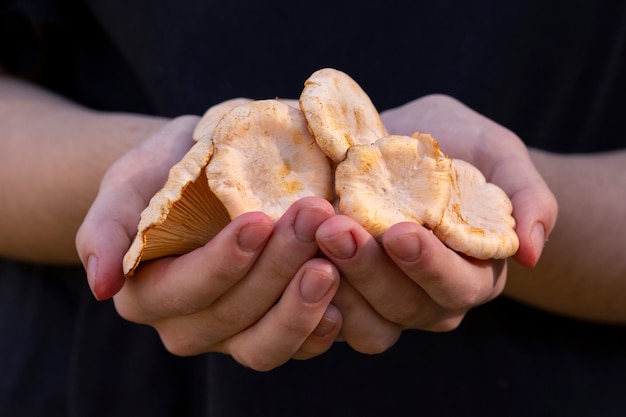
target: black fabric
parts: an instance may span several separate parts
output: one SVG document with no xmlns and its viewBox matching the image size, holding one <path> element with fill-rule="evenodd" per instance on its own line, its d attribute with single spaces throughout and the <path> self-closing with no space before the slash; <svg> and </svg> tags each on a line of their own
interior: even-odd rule
<svg viewBox="0 0 626 417">
<path fill-rule="evenodd" d="M 192 410 L 204 395 L 201 382 L 204 372 L 204 358 L 180 358 L 166 353 L 154 329 L 125 322 L 116 313 L 111 302 L 98 303 L 90 294 L 82 269 L 76 268 L 46 267 L 0 261 L 0 416 L 123 416 L 131 415 L 168 416 L 202 416 L 201 412 Z"/>
<path fill-rule="evenodd" d="M 56 1 L 15 1 L 0 14 L 0 57 L 2 64 L 86 105 L 103 110 L 134 111 L 172 116 L 187 113 L 201 114 L 210 104 L 239 95 L 255 98 L 298 96 L 304 80 L 316 69 L 329 66 L 345 70 L 361 84 L 381 110 L 395 106 L 433 91 L 450 94 L 515 131 L 530 145 L 562 152 L 598 151 L 624 147 L 626 135 L 626 3 L 619 1 L 477 1 L 473 2 L 373 0 L 267 1 L 164 1 L 76 0 Z M 155 330 L 119 319 L 111 302 L 99 303 L 91 299 L 82 270 L 0 262 L 0 416 L 64 415 L 71 416 L 321 416 L 622 416 L 626 414 L 626 330 L 559 318 L 501 299 L 471 311 L 459 329 L 448 333 L 405 332 L 396 346 L 380 356 L 364 356 L 339 343 L 326 354 L 309 361 L 293 361 L 270 373 L 256 373 L 219 354 L 179 359 L 165 352 Z"/>
<path fill-rule="evenodd" d="M 624 373 L 626 366 L 623 329 L 596 327 L 545 315 L 502 300 L 471 312 L 461 327 L 453 332 L 440 334 L 415 332 L 404 333 L 400 342 L 384 354 L 370 357 L 356 354 L 344 345 L 336 345 L 331 353 L 306 362 L 293 361 L 271 373 L 256 373 L 224 360 L 213 358 L 209 371 L 212 415 L 227 416 L 253 415 L 258 416 L 453 416 L 621 416 L 626 408 Z"/>
<path fill-rule="evenodd" d="M 46 46 L 48 62 L 46 81 L 54 88 L 96 108 L 153 112 L 170 116 L 202 112 L 211 104 L 234 96 L 267 97 L 297 97 L 307 76 L 319 67 L 330 66 L 347 71 L 363 86 L 380 110 L 395 106 L 422 95 L 435 92 L 450 94 L 515 131 L 531 146 L 566 152 L 610 149 L 620 146 L 614 135 L 625 130 L 626 87 L 625 82 L 626 5 L 619 1 L 503 1 L 483 0 L 465 5 L 452 1 L 346 1 L 320 0 L 313 5 L 293 0 L 252 1 L 158 2 L 139 0 L 134 2 L 91 0 L 81 3 L 75 0 L 63 2 L 54 9 L 65 21 L 48 18 Z"/>
</svg>

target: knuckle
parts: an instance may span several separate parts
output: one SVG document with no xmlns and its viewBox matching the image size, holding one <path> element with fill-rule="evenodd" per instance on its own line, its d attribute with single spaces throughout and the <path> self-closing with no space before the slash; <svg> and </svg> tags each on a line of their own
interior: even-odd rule
<svg viewBox="0 0 626 417">
<path fill-rule="evenodd" d="M 358 352 L 365 354 L 372 355 L 380 354 L 386 351 L 394 345 L 400 337 L 401 332 L 398 328 L 393 330 L 390 330 L 376 333 L 372 332 L 361 336 L 352 340 L 348 338 L 347 342 L 352 348 Z"/>
<path fill-rule="evenodd" d="M 173 355 L 182 357 L 198 355 L 216 350 L 222 338 L 209 330 L 211 326 L 207 326 L 205 321 L 200 320 L 192 321 L 183 321 L 179 318 L 171 318 L 158 321 L 154 323 L 150 324 L 157 332 L 165 349 Z"/>
<path fill-rule="evenodd" d="M 258 318 L 257 315 L 250 311 L 231 297 L 225 297 L 218 302 L 212 305 L 210 311 L 213 323 L 216 328 L 227 332 L 234 333 L 248 326 Z"/>
<path fill-rule="evenodd" d="M 271 355 L 265 354 L 260 350 L 246 350 L 242 352 L 234 352 L 232 355 L 237 362 L 246 367 L 258 372 L 267 372 L 272 370 L 279 366 L 286 361 L 278 361 Z"/>
<path fill-rule="evenodd" d="M 486 292 L 484 286 L 479 282 L 475 282 L 465 286 L 459 291 L 454 292 L 451 297 L 449 297 L 439 303 L 444 309 L 455 311 L 466 311 L 484 302 L 486 298 Z"/>
<path fill-rule="evenodd" d="M 397 308 L 390 312 L 385 315 L 385 319 L 393 323 L 404 326 L 409 324 L 415 321 L 415 318 L 420 316 L 421 309 L 417 306 L 411 306 L 407 308 Z"/>
<path fill-rule="evenodd" d="M 464 313 L 456 316 L 436 321 L 435 323 L 428 326 L 423 329 L 425 330 L 440 333 L 449 332 L 457 329 L 460 325 L 464 317 Z"/>
<path fill-rule="evenodd" d="M 122 296 L 117 296 L 113 298 L 114 302 L 114 306 L 119 316 L 128 321 L 136 323 L 144 324 L 145 320 L 142 319 L 142 315 L 139 310 L 139 306 L 135 303 L 129 302 Z"/>
<path fill-rule="evenodd" d="M 184 357 L 196 355 L 203 352 L 193 340 L 181 334 L 174 335 L 169 332 L 157 329 L 162 342 L 166 350 L 170 353 L 176 356 Z"/>
<path fill-rule="evenodd" d="M 190 315 L 197 312 L 200 308 L 194 303 L 185 297 L 181 296 L 174 296 L 171 294 L 168 296 L 164 296 L 159 300 L 160 310 L 162 314 L 171 315 Z"/>
</svg>

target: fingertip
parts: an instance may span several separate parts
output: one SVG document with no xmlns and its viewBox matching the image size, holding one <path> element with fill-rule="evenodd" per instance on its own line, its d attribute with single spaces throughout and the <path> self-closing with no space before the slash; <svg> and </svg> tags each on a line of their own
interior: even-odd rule
<svg viewBox="0 0 626 417">
<path fill-rule="evenodd" d="M 546 243 L 556 223 L 558 215 L 558 201 L 541 178 L 534 188 L 515 194 L 511 199 L 514 208 L 513 213 L 516 223 L 516 232 L 519 238 L 519 249 L 512 258 L 523 266 L 534 267 L 539 261 Z"/>
<path fill-rule="evenodd" d="M 251 219 L 241 227 L 237 236 L 237 243 L 240 249 L 245 252 L 255 252 L 261 249 L 267 242 L 273 230 L 273 226 L 272 221 L 264 217 L 260 217 L 255 219 Z"/>
<path fill-rule="evenodd" d="M 86 270 L 88 283 L 94 297 L 99 301 L 103 301 L 111 298 L 120 291 L 124 284 L 125 278 L 121 265 L 117 268 L 107 268 L 105 264 L 100 268 L 100 261 L 98 257 L 92 254 L 88 257 Z"/>
<path fill-rule="evenodd" d="M 84 266 L 86 271 L 88 284 L 95 298 L 99 301 L 101 300 L 96 290 L 96 281 L 98 265 L 98 257 L 95 254 L 89 255 L 85 265 Z"/>
<path fill-rule="evenodd" d="M 432 233 L 417 223 L 403 222 L 394 225 L 387 230 L 383 236 L 383 245 L 388 254 L 398 261 L 405 263 L 414 263 L 419 261 L 422 257 L 423 252 L 431 249 L 428 248 L 432 236 L 435 240 L 438 245 L 440 242 Z"/>
<path fill-rule="evenodd" d="M 315 200 L 300 201 L 301 203 L 297 209 L 292 225 L 295 235 L 301 242 L 308 243 L 315 242 L 317 230 L 324 221 L 334 215 L 334 211 L 328 202 L 319 204 L 319 201 L 326 201 L 324 200 L 319 199 Z"/>
<path fill-rule="evenodd" d="M 527 234 L 527 238 L 524 239 L 520 238 L 520 245 L 518 251 L 513 257 L 517 262 L 524 266 L 533 267 L 537 264 L 543 251 L 546 241 L 546 235 L 545 228 L 542 223 L 538 222 L 531 227 Z"/>
<path fill-rule="evenodd" d="M 336 290 L 336 280 L 334 276 L 331 272 L 317 268 L 307 268 L 304 272 L 300 282 L 300 293 L 304 302 L 308 304 L 316 304 L 325 299 L 332 289 Z"/>
<path fill-rule="evenodd" d="M 313 332 L 313 335 L 320 338 L 330 337 L 335 338 L 339 333 L 341 329 L 342 322 L 342 318 L 341 313 L 337 307 L 330 303 L 318 325 Z"/>
</svg>

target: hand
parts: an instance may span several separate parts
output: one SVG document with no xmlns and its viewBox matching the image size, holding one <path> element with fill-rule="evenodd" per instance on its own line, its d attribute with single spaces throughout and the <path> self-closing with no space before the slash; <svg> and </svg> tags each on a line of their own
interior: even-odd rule
<svg viewBox="0 0 626 417">
<path fill-rule="evenodd" d="M 341 326 L 341 314 L 330 302 L 339 285 L 338 271 L 329 261 L 315 258 L 318 248 L 314 238 L 318 225 L 335 214 L 329 202 L 318 198 L 305 198 L 294 204 L 275 225 L 262 213 L 247 213 L 235 219 L 206 245 L 185 255 L 151 261 L 140 266 L 132 278 L 124 279 L 121 268 L 123 256 L 136 232 L 139 216 L 153 194 L 161 187 L 171 166 L 180 159 L 192 144 L 191 133 L 198 118 L 184 117 L 173 121 L 164 129 L 128 153 L 111 167 L 103 179 L 100 191 L 77 235 L 77 249 L 88 274 L 89 283 L 96 297 L 102 299 L 113 296 L 119 315 L 131 321 L 151 325 L 157 330 L 165 346 L 177 355 L 189 355 L 212 351 L 227 353 L 243 364 L 258 370 L 267 370 L 280 365 L 291 358 L 304 359 L 321 354 L 331 346 Z"/>
<path fill-rule="evenodd" d="M 435 331 L 448 331 L 458 327 L 467 311 L 496 297 L 502 292 L 506 278 L 506 260 L 481 261 L 457 254 L 446 247 L 427 229 L 416 223 L 398 223 L 387 230 L 382 239 L 382 246 L 358 224 L 349 217 L 338 215 L 324 222 L 317 231 L 317 241 L 322 251 L 339 269 L 342 278 L 339 290 L 332 302 L 341 312 L 343 324 L 340 340 L 344 340 L 357 351 L 370 354 L 381 353 L 396 343 L 403 330 L 412 329 Z"/>
<path fill-rule="evenodd" d="M 449 156 L 470 162 L 482 171 L 488 181 L 500 186 L 507 194 L 513 203 L 513 215 L 516 221 L 516 231 L 520 240 L 520 247 L 513 259 L 526 266 L 534 266 L 537 262 L 550 233 L 554 227 L 558 211 L 556 199 L 533 164 L 524 144 L 514 133 L 481 115 L 451 97 L 440 95 L 431 95 L 410 102 L 400 107 L 383 112 L 382 117 L 385 125 L 391 133 L 402 134 L 410 134 L 416 131 L 432 134 L 438 141 L 443 152 Z"/>
<path fill-rule="evenodd" d="M 316 234 L 321 249 L 341 272 L 342 283 L 333 303 L 340 309 L 343 319 L 342 337 L 355 349 L 367 353 L 382 352 L 394 344 L 405 329 L 444 331 L 457 327 L 469 310 L 498 296 L 504 288 L 507 270 L 506 260 L 481 261 L 458 254 L 447 248 L 429 231 L 415 223 L 400 223 L 393 226 L 383 235 L 382 246 L 360 226 L 346 216 L 335 216 L 322 224 Z M 555 199 L 535 169 L 522 142 L 509 131 L 476 113 L 452 98 L 441 96 L 429 96 L 381 114 L 387 129 L 394 134 L 410 134 L 416 131 L 433 134 L 446 154 L 473 163 L 485 174 L 488 180 L 497 184 L 511 197 L 521 246 L 514 259 L 527 266 L 535 265 L 541 253 L 545 240 L 554 226 L 557 210 Z"/>
</svg>

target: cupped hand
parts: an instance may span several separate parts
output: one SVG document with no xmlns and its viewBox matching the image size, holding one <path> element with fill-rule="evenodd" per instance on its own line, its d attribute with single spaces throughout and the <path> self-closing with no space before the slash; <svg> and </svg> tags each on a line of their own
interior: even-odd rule
<svg viewBox="0 0 626 417">
<path fill-rule="evenodd" d="M 317 232 L 317 240 L 322 251 L 339 269 L 342 279 L 340 288 L 333 302 L 340 309 L 343 319 L 341 337 L 357 350 L 367 353 L 382 352 L 394 344 L 405 329 L 444 331 L 456 328 L 469 310 L 496 297 L 503 291 L 506 279 L 507 265 L 505 260 L 478 260 L 457 253 L 449 249 L 427 229 L 415 223 L 400 223 L 388 228 L 379 243 L 353 220 L 344 216 L 335 216 L 322 224 Z M 555 223 L 557 212 L 556 200 L 531 162 L 526 147 L 513 133 L 448 96 L 435 95 L 422 98 L 381 114 L 389 133 L 409 135 L 417 131 L 432 134 L 439 142 L 444 153 L 452 157 L 466 160 L 479 168 L 489 181 L 499 185 L 512 199 L 520 247 L 514 259 L 526 266 L 533 266 L 540 257 L 544 244 Z"/>
<path fill-rule="evenodd" d="M 457 327 L 469 310 L 498 296 L 503 290 L 506 279 L 506 260 L 479 260 L 460 255 L 447 248 L 433 233 L 417 223 L 406 222 L 395 224 L 385 232 L 380 243 L 351 218 L 339 214 L 321 224 L 317 232 L 317 241 L 322 251 L 341 273 L 341 285 L 332 303 L 341 311 L 343 323 L 341 338 L 357 351 L 370 354 L 381 353 L 396 343 L 404 330 L 413 329 L 432 331 L 448 331 Z"/>
<path fill-rule="evenodd" d="M 264 214 L 255 212 L 247 213 L 235 219 L 206 245 L 180 257 L 170 257 L 146 262 L 139 267 L 132 278 L 124 278 L 122 271 L 122 260 L 135 234 L 140 214 L 154 194 L 164 183 L 169 170 L 188 150 L 193 143 L 191 135 L 198 118 L 190 116 L 175 119 L 154 135 L 113 164 L 103 179 L 99 193 L 76 237 L 77 250 L 87 272 L 91 289 L 98 300 L 113 297 L 116 308 L 121 316 L 131 321 L 150 325 L 157 330 L 165 346 L 174 354 L 190 355 L 213 351 L 230 354 L 241 363 L 259 371 L 271 369 L 292 358 L 304 359 L 319 355 L 331 346 L 341 327 L 341 314 L 330 302 L 340 284 L 338 270 L 327 260 L 316 258 L 319 250 L 314 236 L 318 226 L 334 214 L 331 204 L 325 200 L 311 197 L 296 202 L 275 224 Z"/>
<path fill-rule="evenodd" d="M 497 185 L 507 193 L 513 204 L 513 216 L 516 221 L 516 229 L 521 245 L 513 258 L 521 264 L 527 266 L 534 266 L 540 257 L 545 243 L 555 224 L 558 209 L 556 199 L 533 164 L 524 143 L 511 131 L 469 108 L 454 98 L 443 95 L 430 95 L 415 100 L 399 107 L 385 111 L 381 115 L 386 126 L 391 133 L 409 135 L 416 131 L 432 134 L 437 139 L 443 152 L 451 157 L 461 159 L 471 163 L 481 170 L 488 181 Z"/>
<path fill-rule="evenodd" d="M 126 283 L 114 299 L 119 314 L 130 321 L 148 324 L 156 329 L 167 349 L 178 355 L 192 355 L 211 351 L 231 354 L 238 362 L 257 370 L 269 370 L 291 359 L 306 359 L 320 354 L 330 347 L 341 326 L 341 315 L 330 303 L 339 285 L 339 273 L 328 260 L 315 258 L 318 248 L 315 239 L 315 232 L 320 223 L 332 216 L 332 206 L 323 199 L 305 198 L 293 204 L 275 225 L 263 213 L 251 212 L 238 217 L 206 245 L 185 255 L 146 262 Z"/>
</svg>

